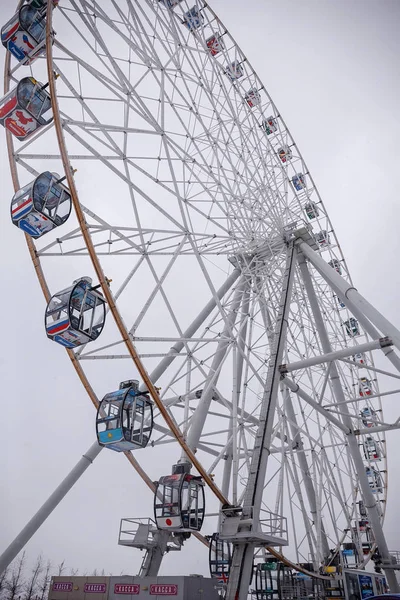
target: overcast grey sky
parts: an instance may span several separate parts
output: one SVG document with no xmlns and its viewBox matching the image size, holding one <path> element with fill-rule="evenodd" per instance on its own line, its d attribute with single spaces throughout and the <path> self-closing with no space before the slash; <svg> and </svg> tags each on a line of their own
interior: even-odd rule
<svg viewBox="0 0 400 600">
<path fill-rule="evenodd" d="M 210 0 L 210 5 L 222 19 L 258 73 L 283 116 L 309 166 L 330 215 L 356 286 L 393 322 L 400 328 L 399 211 L 398 192 L 400 153 L 399 97 L 400 3 L 396 0 L 287 0 L 283 2 L 264 0 Z M 0 459 L 1 514 L 0 547 L 2 551 L 94 440 L 94 413 L 66 356 L 47 341 L 43 327 L 44 302 L 22 236 L 9 222 L 9 203 L 13 192 L 5 152 L 5 134 L 0 131 L 2 195 L 0 225 L 2 296 L 2 333 L 1 368 L 4 444 Z M 32 557 L 39 553 L 82 571 L 105 568 L 107 572 L 137 573 L 141 553 L 116 546 L 120 517 L 152 515 L 152 496 L 124 458 L 105 450 L 29 544 L 27 550 Z M 386 529 L 390 549 L 400 548 L 400 527 L 397 508 L 400 485 L 398 454 L 400 432 L 388 433 L 389 495 Z M 198 542 L 190 540 L 186 552 L 165 558 L 162 573 L 178 568 L 181 573 L 206 572 L 206 554 Z M 387 420 L 394 420 L 400 413 L 397 396 L 385 401 Z M 1 23 L 9 18 L 11 1 L 0 0 Z"/>
</svg>

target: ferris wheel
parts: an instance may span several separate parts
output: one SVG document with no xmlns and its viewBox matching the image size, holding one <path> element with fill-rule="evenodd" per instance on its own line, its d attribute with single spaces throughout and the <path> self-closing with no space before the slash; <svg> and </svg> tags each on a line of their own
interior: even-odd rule
<svg viewBox="0 0 400 600">
<path fill-rule="evenodd" d="M 32 0 L 18 5 L 18 10 L 2 28 L 2 42 L 6 49 L 6 95 L 0 103 L 0 123 L 5 126 L 15 193 L 11 206 L 11 220 L 24 234 L 47 304 L 45 324 L 48 339 L 63 346 L 97 410 L 96 423 L 99 445 L 124 454 L 155 494 L 154 519 L 160 542 L 159 553 L 148 553 L 147 572 L 157 572 L 167 546 L 183 551 L 188 535 L 211 535 L 211 574 L 225 583 L 227 600 L 247 598 L 252 571 L 260 572 L 268 556 L 320 578 L 330 566 L 364 567 L 378 550 L 381 563 L 389 567 L 390 557 L 383 532 L 387 487 L 385 429 L 373 352 L 380 349 L 399 371 L 400 361 L 391 346 L 399 347 L 400 333 L 356 292 L 326 210 L 302 156 L 280 114 L 243 52 L 206 2 L 189 0 L 62 0 Z M 387 577 L 392 589 L 396 587 L 394 572 L 388 568 Z M 159 468 L 148 472 L 146 454 Z"/>
</svg>

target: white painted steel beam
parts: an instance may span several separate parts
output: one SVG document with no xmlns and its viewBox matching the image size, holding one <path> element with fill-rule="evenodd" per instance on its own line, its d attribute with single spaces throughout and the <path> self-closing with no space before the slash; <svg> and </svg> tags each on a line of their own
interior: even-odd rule
<svg viewBox="0 0 400 600">
<path fill-rule="evenodd" d="M 215 387 L 217 383 L 221 368 L 226 357 L 230 342 L 228 340 L 229 335 L 235 323 L 243 295 L 246 284 L 246 280 L 242 278 L 235 292 L 225 324 L 221 340 L 217 347 L 199 403 L 192 417 L 190 427 L 187 438 L 187 445 L 193 450 L 195 450 L 200 440 L 201 435 L 207 416 L 212 399 Z M 182 458 L 187 461 L 186 456 L 183 452 Z"/>
<path fill-rule="evenodd" d="M 352 429 L 345 425 L 338 419 L 325 409 L 308 394 L 298 386 L 299 385 L 287 378 L 282 379 L 283 384 L 305 401 L 315 410 L 320 413 L 323 417 L 345 433 L 346 435 L 350 433 L 351 430 Z"/>
<path fill-rule="evenodd" d="M 296 243 L 301 251 L 307 258 L 325 280 L 340 297 L 343 301 L 347 300 L 347 305 L 350 310 L 354 307 L 358 308 L 366 318 L 370 320 L 384 335 L 388 336 L 392 339 L 395 346 L 400 350 L 400 331 L 360 294 L 354 286 L 350 284 L 329 265 L 326 262 L 322 257 L 309 246 L 306 242 L 298 240 Z"/>
<path fill-rule="evenodd" d="M 380 339 L 337 351 L 309 358 L 293 363 L 281 365 L 279 369 L 283 374 L 306 368 L 320 364 L 330 362 L 356 354 L 378 349 L 392 345 L 391 339 L 382 338 Z"/>
</svg>

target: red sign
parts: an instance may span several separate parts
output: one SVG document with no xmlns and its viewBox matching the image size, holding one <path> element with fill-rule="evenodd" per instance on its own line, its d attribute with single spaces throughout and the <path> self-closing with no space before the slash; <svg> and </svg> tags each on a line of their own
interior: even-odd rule
<svg viewBox="0 0 400 600">
<path fill-rule="evenodd" d="M 154 584 L 150 585 L 150 595 L 169 596 L 174 596 L 178 595 L 178 586 L 173 584 Z"/>
<path fill-rule="evenodd" d="M 105 583 L 86 583 L 84 586 L 84 593 L 105 593 L 106 591 L 106 587 L 107 587 Z"/>
<path fill-rule="evenodd" d="M 72 592 L 73 588 L 73 586 L 72 582 L 54 582 L 52 588 L 53 591 L 64 592 Z"/>
<path fill-rule="evenodd" d="M 119 594 L 138 595 L 140 592 L 140 585 L 136 584 L 115 584 L 114 587 L 114 592 L 115 594 Z"/>
</svg>

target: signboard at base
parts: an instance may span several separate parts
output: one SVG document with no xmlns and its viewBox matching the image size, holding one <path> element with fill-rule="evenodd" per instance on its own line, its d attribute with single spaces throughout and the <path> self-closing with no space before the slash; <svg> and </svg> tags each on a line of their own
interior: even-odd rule
<svg viewBox="0 0 400 600">
<path fill-rule="evenodd" d="M 108 586 L 104 583 L 86 583 L 84 586 L 84 593 L 105 593 Z"/>
<path fill-rule="evenodd" d="M 149 591 L 150 595 L 167 596 L 177 596 L 178 594 L 178 586 L 174 584 L 152 584 Z"/>
<path fill-rule="evenodd" d="M 116 594 L 135 595 L 139 595 L 140 591 L 140 585 L 136 584 L 115 584 L 114 587 L 114 593 Z"/>
<path fill-rule="evenodd" d="M 63 592 L 72 592 L 73 590 L 73 583 L 71 582 L 54 582 L 52 586 L 52 591 Z"/>
</svg>

